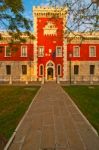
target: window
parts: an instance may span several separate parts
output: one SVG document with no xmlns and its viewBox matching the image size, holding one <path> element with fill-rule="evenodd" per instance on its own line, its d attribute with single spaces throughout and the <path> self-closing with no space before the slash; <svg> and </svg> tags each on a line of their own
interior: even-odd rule
<svg viewBox="0 0 99 150">
<path fill-rule="evenodd" d="M 80 57 L 80 50 L 79 46 L 74 46 L 73 51 L 73 56 L 76 57 Z"/>
<path fill-rule="evenodd" d="M 89 57 L 96 57 L 96 47 L 94 46 L 90 46 L 89 49 Z"/>
<path fill-rule="evenodd" d="M 43 57 L 44 55 L 44 48 L 45 47 L 42 46 L 38 47 L 38 55 L 39 57 Z"/>
<path fill-rule="evenodd" d="M 25 75 L 27 74 L 27 65 L 22 65 L 22 74 Z"/>
<path fill-rule="evenodd" d="M 43 65 L 40 65 L 40 70 L 39 75 L 42 76 L 43 74 Z"/>
<path fill-rule="evenodd" d="M 2 53 L 4 49 L 4 46 L 0 46 L 0 53 Z"/>
<path fill-rule="evenodd" d="M 74 75 L 78 75 L 79 73 L 79 65 L 74 65 Z"/>
<path fill-rule="evenodd" d="M 95 66 L 96 65 L 90 65 L 90 74 L 93 75 L 94 74 Z"/>
<path fill-rule="evenodd" d="M 61 76 L 61 65 L 57 65 L 57 75 L 60 76 Z"/>
<path fill-rule="evenodd" d="M 10 47 L 7 46 L 5 49 L 5 57 L 10 57 L 11 55 L 11 51 Z"/>
<path fill-rule="evenodd" d="M 58 57 L 62 57 L 62 47 L 61 46 L 57 46 L 56 49 L 56 56 Z"/>
<path fill-rule="evenodd" d="M 6 65 L 6 73 L 7 75 L 11 75 L 11 65 Z"/>
<path fill-rule="evenodd" d="M 22 46 L 21 49 L 21 57 L 27 57 L 27 46 Z"/>
</svg>

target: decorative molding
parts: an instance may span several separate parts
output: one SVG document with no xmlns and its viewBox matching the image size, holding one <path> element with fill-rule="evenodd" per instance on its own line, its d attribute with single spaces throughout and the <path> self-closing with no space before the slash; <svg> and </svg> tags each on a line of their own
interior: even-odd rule
<svg viewBox="0 0 99 150">
<path fill-rule="evenodd" d="M 56 29 L 55 24 L 50 21 L 48 21 L 46 26 L 45 24 L 45 26 L 43 29 L 44 29 L 44 35 L 57 35 L 57 27 Z"/>
</svg>

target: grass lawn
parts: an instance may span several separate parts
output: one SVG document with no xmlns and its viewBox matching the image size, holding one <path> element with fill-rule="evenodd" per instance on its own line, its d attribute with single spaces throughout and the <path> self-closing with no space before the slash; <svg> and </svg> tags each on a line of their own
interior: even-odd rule
<svg viewBox="0 0 99 150">
<path fill-rule="evenodd" d="M 87 118 L 89 121 L 94 127 L 97 131 L 99 135 L 99 86 L 78 86 L 80 85 L 76 86 L 75 85 L 73 86 L 69 86 L 63 87 L 64 89 L 71 97 L 80 109 Z"/>
<path fill-rule="evenodd" d="M 35 87 L 31 86 L 0 86 L 0 136 L 3 137 L 8 140 L 11 136 L 13 132 L 17 126 L 23 115 L 27 109 L 32 100 L 39 88 L 40 87 L 33 86 Z"/>
</svg>

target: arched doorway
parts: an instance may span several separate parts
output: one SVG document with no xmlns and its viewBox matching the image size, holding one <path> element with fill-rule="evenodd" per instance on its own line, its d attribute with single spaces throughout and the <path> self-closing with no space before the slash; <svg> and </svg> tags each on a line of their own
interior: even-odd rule
<svg viewBox="0 0 99 150">
<path fill-rule="evenodd" d="M 54 80 L 55 80 L 55 65 L 53 61 L 49 60 L 46 64 L 46 75 L 45 76 L 47 81 Z"/>
<path fill-rule="evenodd" d="M 47 70 L 47 80 L 53 80 L 53 68 L 49 67 Z"/>
</svg>

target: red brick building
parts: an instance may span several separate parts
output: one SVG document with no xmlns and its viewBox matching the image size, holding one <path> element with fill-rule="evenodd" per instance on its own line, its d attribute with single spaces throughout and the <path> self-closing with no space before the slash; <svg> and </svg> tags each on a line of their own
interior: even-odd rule
<svg viewBox="0 0 99 150">
<path fill-rule="evenodd" d="M 27 40 L 27 43 L 18 45 L 18 50 L 16 51 L 11 51 L 8 46 L 7 42 L 10 38 L 8 34 L 7 33 L 3 33 L 3 38 L 4 40 L 0 42 L 0 80 L 10 81 L 14 81 L 18 80 L 23 81 L 35 81 L 39 80 L 40 81 L 44 79 L 46 81 L 53 80 L 68 81 L 76 83 L 78 81 L 88 81 L 92 82 L 95 81 L 99 81 L 99 32 L 93 33 L 92 34 L 88 33 L 79 33 L 69 34 L 67 37 L 67 31 L 66 27 L 67 21 L 67 15 L 68 13 L 67 8 L 40 7 L 39 7 L 35 7 L 33 8 L 34 26 L 34 34 L 36 38 L 34 41 L 30 40 L 26 36 Z"/>
</svg>

